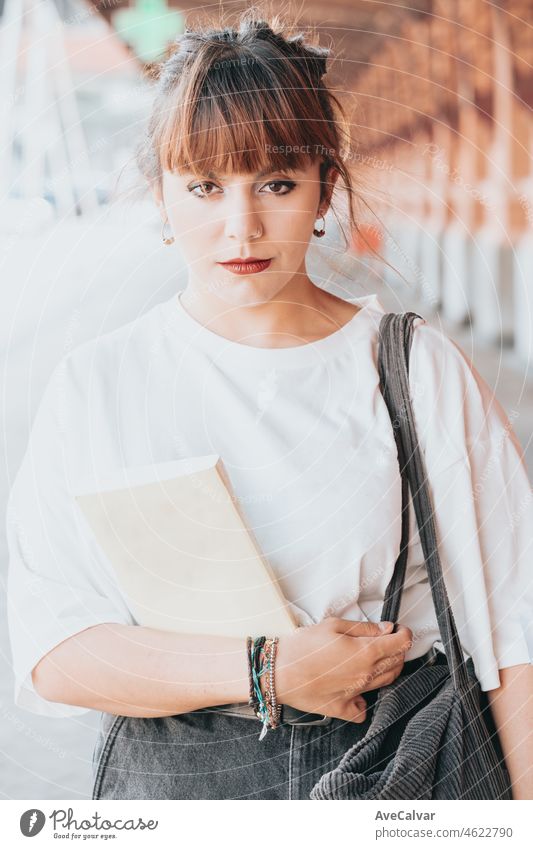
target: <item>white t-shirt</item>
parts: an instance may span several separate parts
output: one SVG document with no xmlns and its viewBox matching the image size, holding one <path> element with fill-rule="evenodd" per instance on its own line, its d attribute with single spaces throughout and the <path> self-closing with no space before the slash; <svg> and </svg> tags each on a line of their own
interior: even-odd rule
<svg viewBox="0 0 533 849">
<path fill-rule="evenodd" d="M 31 712 L 55 716 L 82 714 L 86 708 L 48 703 L 33 690 L 30 671 L 41 657 L 64 639 L 94 624 L 110 622 L 137 624 L 113 577 L 112 568 L 93 539 L 73 498 L 77 482 L 99 472 L 214 453 L 221 455 L 239 504 L 302 626 L 333 616 L 379 621 L 385 592 L 399 552 L 401 528 L 401 482 L 391 420 L 379 388 L 377 360 L 379 322 L 385 311 L 375 294 L 350 300 L 362 307 L 345 326 L 316 342 L 281 348 L 261 348 L 225 339 L 193 319 L 176 294 L 130 323 L 70 351 L 55 368 L 36 415 L 28 448 L 10 493 L 7 524 L 9 549 L 8 608 L 17 704 Z M 516 437 L 503 410 L 461 349 L 443 333 L 417 318 L 410 357 L 410 384 L 416 424 L 432 492 L 445 580 L 465 653 L 472 657 L 483 690 L 499 687 L 498 668 L 531 662 L 533 591 L 531 575 L 533 512 L 531 489 Z M 435 641 L 442 648 L 414 513 L 411 502 L 409 556 L 399 621 L 413 629 L 414 643 L 405 659 L 421 656 Z"/>
</svg>

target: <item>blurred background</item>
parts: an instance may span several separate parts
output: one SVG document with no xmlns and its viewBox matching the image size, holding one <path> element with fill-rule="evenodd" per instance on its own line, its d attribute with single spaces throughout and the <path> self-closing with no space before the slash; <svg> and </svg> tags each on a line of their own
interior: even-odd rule
<svg viewBox="0 0 533 849">
<path fill-rule="evenodd" d="M 355 298 L 375 291 L 386 308 L 396 311 L 414 310 L 457 341 L 504 405 L 522 445 L 530 474 L 533 468 L 533 168 L 533 0 L 410 0 L 409 4 L 368 0 L 303 1 L 294 6 L 272 3 L 269 8 L 296 16 L 300 26 L 313 25 L 334 56 L 325 79 L 350 111 L 354 140 L 349 156 L 368 205 L 361 205 L 358 232 L 348 233 L 349 248 L 346 252 L 339 222 L 330 212 L 326 222 L 326 237 L 310 249 L 308 271 L 317 284 Z M 133 147 L 143 128 L 151 98 L 150 68 L 166 55 L 175 37 L 204 14 L 221 8 L 228 20 L 247 3 L 207 4 L 169 0 L 0 0 L 0 231 L 3 464 L 0 505 L 3 516 L 8 489 L 20 463 L 34 415 L 52 368 L 71 347 L 131 320 L 186 285 L 186 271 L 176 251 L 162 247 L 159 215 L 132 164 Z M 43 719 L 14 707 L 4 596 L 0 599 L 0 799 L 91 798 L 91 764 L 98 714 L 91 712 L 71 720 Z M 7 557 L 2 529 L 0 573 L 4 582 Z"/>
</svg>

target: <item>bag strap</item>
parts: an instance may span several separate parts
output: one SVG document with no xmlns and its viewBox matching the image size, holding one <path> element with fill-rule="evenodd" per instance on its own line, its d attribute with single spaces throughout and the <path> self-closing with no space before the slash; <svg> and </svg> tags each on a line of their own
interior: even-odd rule
<svg viewBox="0 0 533 849">
<path fill-rule="evenodd" d="M 398 617 L 406 569 L 409 533 L 408 488 L 410 489 L 431 589 L 432 597 L 441 636 L 455 689 L 464 691 L 468 689 L 468 677 L 465 660 L 444 581 L 438 547 L 431 500 L 423 458 L 418 444 L 410 396 L 409 377 L 409 359 L 415 320 L 422 317 L 412 311 L 401 314 L 387 313 L 380 320 L 378 364 L 380 387 L 390 415 L 397 447 L 402 483 L 402 527 L 400 553 L 396 562 L 393 575 L 386 590 L 381 619 L 396 622 Z"/>
</svg>

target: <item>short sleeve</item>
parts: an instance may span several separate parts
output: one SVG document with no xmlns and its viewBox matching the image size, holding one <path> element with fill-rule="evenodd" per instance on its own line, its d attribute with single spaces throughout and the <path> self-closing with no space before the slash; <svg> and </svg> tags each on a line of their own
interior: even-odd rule
<svg viewBox="0 0 533 849">
<path fill-rule="evenodd" d="M 56 367 L 46 387 L 35 417 L 26 451 L 8 496 L 6 523 L 9 564 L 7 586 L 8 625 L 13 665 L 15 705 L 39 715 L 66 717 L 87 712 L 85 707 L 61 704 L 43 699 L 34 689 L 31 676 L 32 669 L 43 656 L 65 639 L 89 627 L 106 622 L 133 624 L 133 619 L 112 578 L 95 558 L 86 537 L 80 530 L 78 509 L 69 486 L 69 472 L 68 435 L 65 429 L 65 408 L 69 406 L 69 426 L 76 426 L 76 411 L 68 396 L 66 357 Z"/>
<path fill-rule="evenodd" d="M 531 489 L 520 445 L 509 418 L 489 387 L 458 345 L 442 332 L 426 323 L 419 323 L 415 325 L 410 358 L 410 385 L 415 422 L 427 472 L 444 577 L 463 649 L 471 656 L 482 690 L 488 690 L 500 687 L 499 669 L 533 662 L 533 582 L 532 577 L 533 503 Z"/>
</svg>

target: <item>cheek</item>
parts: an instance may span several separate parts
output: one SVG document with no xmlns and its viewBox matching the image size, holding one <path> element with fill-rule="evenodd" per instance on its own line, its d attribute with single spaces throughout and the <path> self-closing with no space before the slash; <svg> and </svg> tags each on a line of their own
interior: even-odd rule
<svg viewBox="0 0 533 849">
<path fill-rule="evenodd" d="M 177 202 L 167 207 L 167 212 L 176 232 L 192 229 L 196 229 L 202 225 L 206 220 L 206 216 L 200 209 L 199 211 L 193 201 L 188 201 Z M 201 205 L 201 201 L 197 201 L 198 205 Z"/>
<path fill-rule="evenodd" d="M 167 210 L 174 234 L 182 252 L 185 257 L 199 259 L 203 256 L 209 258 L 208 252 L 210 244 L 217 228 L 217 220 L 211 221 L 210 217 L 199 208 L 203 202 L 199 201 L 196 203 L 183 203 Z"/>
<path fill-rule="evenodd" d="M 268 232 L 272 240 L 285 245 L 287 250 L 297 253 L 305 252 L 314 226 L 315 218 L 309 207 L 305 208 L 297 207 L 293 207 L 288 211 L 280 213 L 276 211 L 268 221 Z"/>
</svg>

